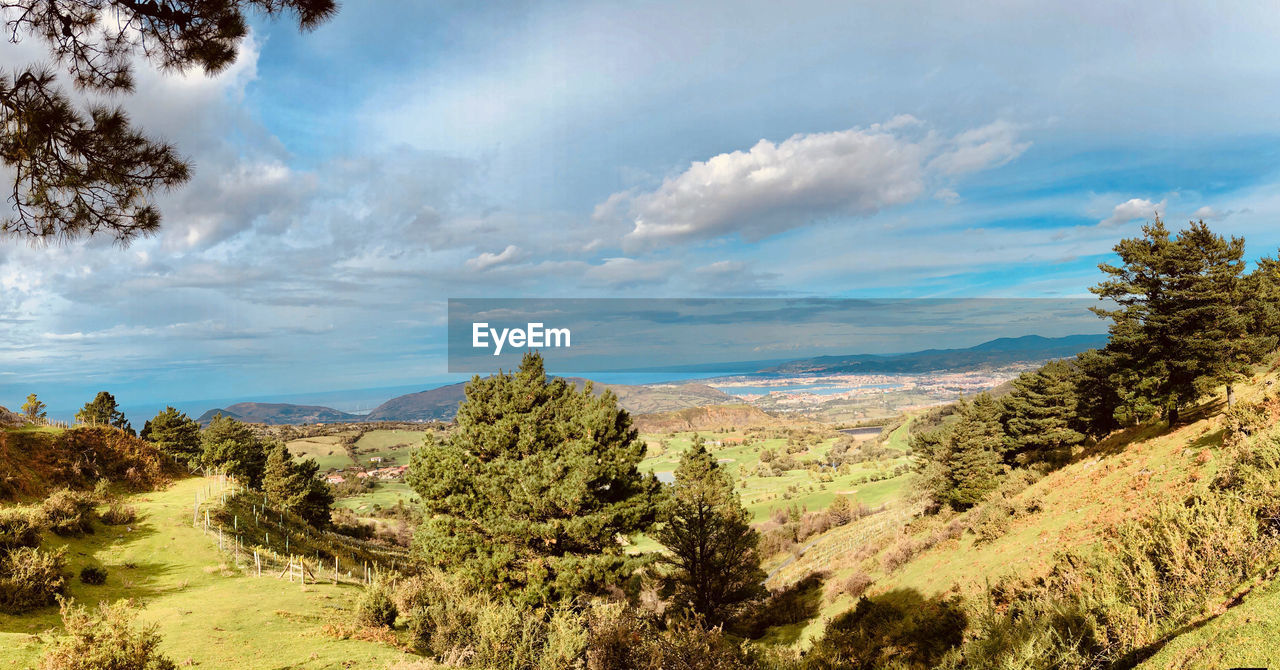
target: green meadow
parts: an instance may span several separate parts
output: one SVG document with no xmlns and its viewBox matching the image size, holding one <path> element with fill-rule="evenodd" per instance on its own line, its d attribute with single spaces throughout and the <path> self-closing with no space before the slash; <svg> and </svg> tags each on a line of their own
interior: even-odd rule
<svg viewBox="0 0 1280 670">
<path fill-rule="evenodd" d="M 217 540 L 191 526 L 194 496 L 212 480 L 187 478 L 162 491 L 130 496 L 126 501 L 137 508 L 140 518 L 129 526 L 95 526 L 95 532 L 82 538 L 66 539 L 47 534 L 42 547 L 66 546 L 69 572 L 75 574 L 88 565 L 104 566 L 109 574 L 105 586 L 87 586 L 72 577 L 67 594 L 83 604 L 131 599 L 140 607 L 139 621 L 156 624 L 163 639 L 160 649 L 181 667 L 257 669 L 379 667 L 410 656 L 392 647 L 376 643 L 338 639 L 323 632 L 325 624 L 347 619 L 361 587 L 354 585 L 308 584 L 304 586 L 271 576 L 258 577 L 233 565 L 233 556 L 218 549 Z M 35 668 L 48 637 L 47 630 L 61 628 L 56 606 L 18 616 L 0 615 L 0 668 Z"/>
</svg>

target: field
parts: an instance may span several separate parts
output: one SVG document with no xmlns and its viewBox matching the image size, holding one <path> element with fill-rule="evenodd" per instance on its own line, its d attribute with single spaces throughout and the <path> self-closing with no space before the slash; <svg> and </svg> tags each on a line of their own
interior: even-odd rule
<svg viewBox="0 0 1280 670">
<path fill-rule="evenodd" d="M 341 444 L 342 436 L 332 435 L 330 436 L 319 436 L 299 439 L 288 442 L 287 447 L 294 456 L 300 458 L 309 458 L 318 462 L 321 472 L 332 470 L 340 470 L 355 465 Z"/>
<path fill-rule="evenodd" d="M 96 533 L 80 539 L 65 540 L 49 535 L 43 547 L 67 546 L 69 569 L 77 574 L 82 567 L 92 564 L 106 567 L 110 574 L 104 586 L 86 586 L 73 579 L 68 594 L 85 604 L 131 598 L 142 606 L 140 620 L 155 623 L 164 639 L 160 649 L 179 665 L 209 668 L 306 668 L 381 667 L 408 655 L 385 645 L 332 638 L 320 632 L 326 621 L 344 616 L 360 589 L 353 585 L 308 584 L 304 590 L 299 584 L 267 576 L 255 577 L 237 571 L 213 541 L 190 525 L 194 494 L 209 482 L 201 479 L 186 479 L 163 491 L 133 496 L 127 501 L 138 509 L 141 520 L 130 526 L 96 526 Z M 0 614 L 0 668 L 28 668 L 36 665 L 44 643 L 43 630 L 61 627 L 56 606 L 17 617 Z"/>
<path fill-rule="evenodd" d="M 851 465 L 843 475 L 826 468 L 821 474 L 805 469 L 788 470 L 776 476 L 761 476 L 756 473 L 764 450 L 785 454 L 788 443 L 787 437 L 762 437 L 741 431 L 700 433 L 707 442 L 710 450 L 738 483 L 741 500 L 756 522 L 766 521 L 773 511 L 796 505 L 805 510 L 814 511 L 825 509 L 837 495 L 848 496 L 851 502 L 876 507 L 899 496 L 908 476 L 889 477 L 895 468 L 910 465 L 910 459 L 899 449 L 899 455 L 873 462 Z M 691 444 L 694 432 L 680 432 L 672 434 L 646 434 L 641 437 L 648 444 L 650 456 L 640 463 L 640 470 L 653 472 L 662 480 L 669 482 L 682 454 Z M 825 457 L 839 436 L 833 431 L 827 431 L 818 443 L 792 455 L 800 460 Z M 752 440 L 748 446 L 716 443 L 740 441 L 746 438 Z M 873 476 L 887 478 L 868 482 Z M 772 435 L 778 431 L 768 431 L 763 435 Z"/>
</svg>

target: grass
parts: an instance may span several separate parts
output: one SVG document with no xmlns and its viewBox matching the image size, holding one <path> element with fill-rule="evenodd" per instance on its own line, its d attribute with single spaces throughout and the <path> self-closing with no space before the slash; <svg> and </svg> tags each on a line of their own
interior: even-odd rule
<svg viewBox="0 0 1280 670">
<path fill-rule="evenodd" d="M 1183 668 L 1198 668 L 1221 669 L 1243 667 L 1280 667 L 1280 579 L 1269 583 L 1243 600 L 1241 604 L 1231 608 L 1201 625 L 1193 627 L 1173 639 L 1139 667 L 1148 670 Z"/>
<path fill-rule="evenodd" d="M 318 436 L 294 440 L 287 443 L 287 447 L 296 458 L 311 458 L 319 464 L 321 472 L 343 469 L 355 465 L 341 444 L 341 436 Z"/>
<path fill-rule="evenodd" d="M 852 466 L 847 474 L 839 475 L 827 469 L 832 481 L 823 481 L 819 474 L 806 469 L 788 470 L 780 476 L 764 477 L 755 474 L 762 451 L 769 449 L 777 453 L 786 451 L 786 438 L 754 439 L 749 446 L 734 445 L 716 446 L 713 442 L 741 440 L 746 434 L 736 431 L 726 433 L 701 432 L 709 444 L 708 448 L 738 483 L 738 491 L 744 506 L 752 515 L 753 522 L 766 521 L 774 510 L 786 508 L 794 504 L 811 511 L 826 509 L 838 494 L 846 496 L 853 502 L 873 507 L 900 496 L 908 477 L 903 476 L 877 481 L 861 481 L 876 473 L 890 473 L 896 466 L 909 463 L 905 455 L 872 463 L 863 463 Z M 642 434 L 649 447 L 650 456 L 640 463 L 640 470 L 655 473 L 669 481 L 682 455 L 690 446 L 694 432 L 680 432 L 673 435 Z M 837 438 L 831 435 L 804 453 L 795 454 L 798 460 L 825 456 Z"/>
<path fill-rule="evenodd" d="M 86 604 L 132 597 L 142 606 L 141 621 L 157 623 L 164 640 L 161 649 L 177 663 L 209 668 L 310 668 L 381 667 L 408 655 L 382 644 L 329 638 L 320 629 L 330 619 L 345 616 L 361 589 L 351 585 L 308 584 L 304 590 L 298 584 L 265 576 L 258 578 L 236 571 L 214 541 L 189 525 L 195 493 L 209 482 L 188 478 L 163 491 L 133 496 L 126 502 L 137 507 L 141 519 L 131 526 L 96 528 L 96 534 L 68 541 L 48 535 L 43 546 L 68 546 L 68 571 L 77 574 L 84 565 L 102 565 L 110 572 L 105 586 L 87 586 L 74 579 L 69 582 L 69 595 Z M 44 645 L 41 631 L 61 627 L 56 607 L 18 616 L 0 615 L 0 668 L 34 668 Z"/>
<path fill-rule="evenodd" d="M 403 500 L 405 505 L 416 504 L 418 498 L 409 485 L 402 482 L 387 481 L 378 482 L 374 490 L 358 496 L 337 499 L 334 507 L 350 509 L 363 516 L 373 513 L 375 504 L 383 509 L 388 509 L 396 506 L 397 502 Z"/>
</svg>

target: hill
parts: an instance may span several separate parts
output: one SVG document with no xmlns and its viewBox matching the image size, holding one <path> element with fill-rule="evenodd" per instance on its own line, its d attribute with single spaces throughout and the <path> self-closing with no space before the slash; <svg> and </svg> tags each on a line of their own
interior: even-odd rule
<svg viewBox="0 0 1280 670">
<path fill-rule="evenodd" d="M 593 388 L 597 395 L 611 389 L 617 396 L 622 407 L 635 414 L 670 411 L 705 405 L 727 403 L 735 400 L 732 396 L 705 385 L 693 383 L 681 384 L 615 385 L 594 383 Z M 414 421 L 451 420 L 456 413 L 458 406 L 465 398 L 465 383 L 458 383 L 392 398 L 363 417 L 363 421 Z M 581 389 L 588 380 L 581 378 L 565 378 Z"/>
<path fill-rule="evenodd" d="M 811 573 L 824 574 L 826 595 L 820 615 L 795 635 L 804 640 L 817 633 L 823 619 L 852 608 L 864 588 L 867 596 L 908 591 L 927 597 L 959 595 L 972 602 L 984 602 L 988 586 L 1041 579 L 1060 567 L 1064 553 L 1103 551 L 1120 535 L 1120 527 L 1156 516 L 1161 510 L 1183 508 L 1185 501 L 1205 494 L 1220 466 L 1231 459 L 1223 445 L 1227 419 L 1220 400 L 1211 400 L 1186 416 L 1184 422 L 1171 430 L 1162 424 L 1136 426 L 1117 433 L 1078 456 L 1068 465 L 999 496 L 997 501 L 962 513 L 920 517 L 888 527 L 874 517 L 824 535 L 770 585 L 777 587 Z M 1173 641 L 1164 663 L 1150 667 L 1198 667 L 1208 658 L 1221 659 L 1221 649 L 1208 653 L 1205 640 L 1230 638 L 1229 622 L 1254 621 L 1255 639 L 1280 640 L 1280 617 L 1270 616 L 1264 625 L 1248 616 L 1234 616 L 1215 626 L 1214 618 L 1232 606 L 1229 602 L 1209 616 L 1209 625 L 1191 627 L 1192 642 Z M 1256 375 L 1240 388 L 1241 401 L 1261 401 L 1278 378 L 1275 370 Z M 1265 610 L 1275 598 L 1275 587 L 1262 590 L 1254 610 Z M 1245 660 L 1249 654 L 1226 655 L 1230 660 L 1208 666 L 1259 665 Z M 844 585 L 855 582 L 871 585 L 850 593 Z"/>
<path fill-rule="evenodd" d="M 686 431 L 702 431 L 720 428 L 733 428 L 742 429 L 756 427 L 771 427 L 783 425 L 783 421 L 753 406 L 742 404 L 724 404 L 689 408 L 656 413 L 640 414 L 633 417 L 635 426 L 641 433 L 662 433 Z"/>
<path fill-rule="evenodd" d="M 111 427 L 96 426 L 68 429 L 40 428 L 0 429 L 0 501 L 40 497 L 58 487 L 92 488 L 99 479 L 108 479 L 127 484 L 138 490 L 154 487 L 179 474 L 180 470 L 169 458 L 147 442 Z"/>
<path fill-rule="evenodd" d="M 889 355 L 862 354 L 839 356 L 825 356 L 789 362 L 762 370 L 761 374 L 790 375 L 843 374 L 858 373 L 916 373 L 936 371 L 959 371 L 1021 363 L 1033 363 L 1073 356 L 1084 351 L 1105 346 L 1107 339 L 1106 334 L 1092 335 L 1074 335 L 1054 338 L 1032 335 L 1015 338 L 998 338 L 972 347 L 959 349 L 933 349 L 909 353 Z"/>
<path fill-rule="evenodd" d="M 207 425 L 218 413 L 245 422 L 271 425 L 325 423 L 343 423 L 360 421 L 365 418 L 359 415 L 345 413 L 328 407 L 274 403 L 241 402 L 222 408 L 208 410 L 196 420 L 203 425 Z"/>
</svg>

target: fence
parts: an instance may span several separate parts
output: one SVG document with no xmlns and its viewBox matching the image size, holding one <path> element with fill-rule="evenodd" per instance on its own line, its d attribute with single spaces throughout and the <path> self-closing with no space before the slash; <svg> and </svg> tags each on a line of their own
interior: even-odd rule
<svg viewBox="0 0 1280 670">
<path fill-rule="evenodd" d="M 227 554 L 237 569 L 257 577 L 266 576 L 297 581 L 302 585 L 321 582 L 332 583 L 368 584 L 375 580 L 380 570 L 378 561 L 356 559 L 351 551 L 345 559 L 338 551 L 331 552 L 332 560 L 312 545 L 317 538 L 333 544 L 360 545 L 360 541 L 328 532 L 309 529 L 300 533 L 287 522 L 288 518 L 281 511 L 270 515 L 264 497 L 262 506 L 251 504 L 252 518 L 247 515 L 242 524 L 240 515 L 226 509 L 227 502 L 248 491 L 232 477 L 219 473 L 210 476 L 208 484 L 196 493 L 193 509 L 193 526 L 211 538 L 216 538 L 219 550 Z M 360 546 L 360 550 L 373 554 L 376 548 Z M 398 558 L 387 556 L 394 571 Z M 231 524 L 226 523 L 229 514 Z"/>
</svg>

